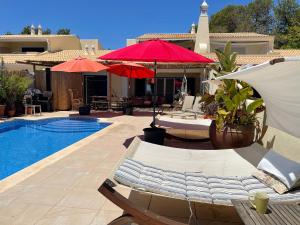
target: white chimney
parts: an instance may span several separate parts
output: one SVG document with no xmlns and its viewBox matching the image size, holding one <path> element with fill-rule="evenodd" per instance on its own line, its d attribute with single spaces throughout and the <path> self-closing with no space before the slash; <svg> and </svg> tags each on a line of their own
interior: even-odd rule
<svg viewBox="0 0 300 225">
<path fill-rule="evenodd" d="M 39 23 L 38 28 L 38 35 L 42 35 L 42 27 Z"/>
<path fill-rule="evenodd" d="M 31 26 L 31 35 L 35 35 L 35 28 L 33 24 Z"/>
<path fill-rule="evenodd" d="M 196 36 L 196 40 L 195 47 L 194 51 L 198 53 L 209 53 L 210 51 L 210 46 L 209 27 L 208 7 L 208 5 L 205 0 L 204 0 L 201 6 L 201 13 L 199 19 L 197 32 Z"/>
<path fill-rule="evenodd" d="M 84 54 L 87 55 L 89 54 L 89 47 L 87 43 L 85 46 L 85 49 Z"/>
<path fill-rule="evenodd" d="M 91 55 L 95 55 L 95 45 L 91 45 Z"/>
<path fill-rule="evenodd" d="M 191 27 L 191 34 L 196 34 L 196 26 L 194 22 Z"/>
</svg>

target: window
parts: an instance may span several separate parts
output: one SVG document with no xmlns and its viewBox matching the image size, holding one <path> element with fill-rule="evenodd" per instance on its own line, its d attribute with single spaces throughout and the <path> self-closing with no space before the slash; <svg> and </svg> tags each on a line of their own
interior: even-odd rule
<svg viewBox="0 0 300 225">
<path fill-rule="evenodd" d="M 22 47 L 22 52 L 44 52 L 45 50 L 45 48 L 43 47 Z"/>
</svg>

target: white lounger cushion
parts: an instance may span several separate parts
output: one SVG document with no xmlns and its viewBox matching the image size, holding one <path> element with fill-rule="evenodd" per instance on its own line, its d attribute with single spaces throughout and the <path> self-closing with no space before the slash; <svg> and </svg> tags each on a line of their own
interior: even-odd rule
<svg viewBox="0 0 300 225">
<path fill-rule="evenodd" d="M 290 189 L 294 188 L 298 183 L 299 185 L 300 177 L 300 164 L 285 157 L 272 150 L 270 150 L 263 158 L 259 164 L 257 168 L 275 176 L 276 177 Z"/>
<path fill-rule="evenodd" d="M 300 190 L 282 195 L 277 194 L 273 189 L 268 187 L 255 178 L 251 177 L 228 177 L 210 176 L 197 172 L 196 173 L 190 172 L 181 173 L 179 172 L 164 170 L 146 165 L 140 162 L 130 159 L 125 159 L 118 169 L 115 174 L 115 180 L 125 185 L 135 189 L 171 197 L 194 201 L 217 204 L 231 205 L 231 199 L 248 199 L 249 194 L 262 191 L 268 193 L 272 201 L 277 201 L 300 200 Z"/>
</svg>

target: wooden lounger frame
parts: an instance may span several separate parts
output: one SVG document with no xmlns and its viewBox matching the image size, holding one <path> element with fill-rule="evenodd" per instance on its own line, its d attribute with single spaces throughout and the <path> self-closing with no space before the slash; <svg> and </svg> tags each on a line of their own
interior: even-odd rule
<svg viewBox="0 0 300 225">
<path fill-rule="evenodd" d="M 183 223 L 182 223 L 166 218 L 146 209 L 137 206 L 132 202 L 128 199 L 123 196 L 114 189 L 115 185 L 112 180 L 107 179 L 99 188 L 98 191 L 117 206 L 124 210 L 124 215 L 116 219 L 109 224 L 112 225 L 121 225 L 133 223 L 137 223 L 141 225 L 188 225 Z"/>
</svg>

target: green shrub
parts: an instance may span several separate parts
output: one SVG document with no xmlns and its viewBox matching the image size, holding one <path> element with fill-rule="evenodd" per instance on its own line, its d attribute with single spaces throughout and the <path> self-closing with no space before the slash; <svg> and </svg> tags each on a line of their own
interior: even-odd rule
<svg viewBox="0 0 300 225">
<path fill-rule="evenodd" d="M 222 129 L 226 127 L 233 127 L 253 125 L 257 124 L 256 112 L 258 108 L 262 107 L 263 101 L 261 98 L 255 99 L 253 97 L 253 89 L 247 83 L 237 80 L 228 80 L 224 79 L 222 85 L 220 85 L 216 92 L 214 96 L 206 96 L 206 101 L 203 101 L 208 105 L 214 102 L 217 106 L 213 116 L 216 121 L 217 128 L 218 130 Z M 219 63 L 212 66 L 214 73 L 215 77 L 223 76 L 230 73 L 235 72 L 239 69 L 236 63 L 237 53 L 232 52 L 231 43 L 229 42 L 225 45 L 224 51 L 216 50 L 217 58 L 218 56 Z M 252 103 L 247 104 L 247 100 L 252 100 Z"/>
<path fill-rule="evenodd" d="M 22 101 L 25 92 L 32 82 L 32 78 L 29 77 L 19 72 L 14 72 L 2 71 L 2 73 L 0 77 L 0 100 L 2 104 L 6 104 L 9 109 L 14 108 L 17 101 Z"/>
</svg>

